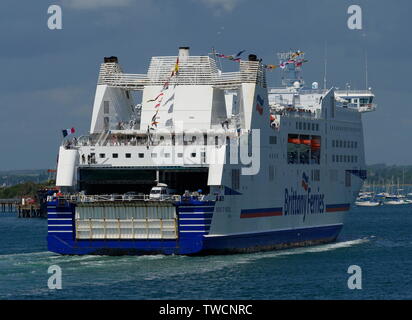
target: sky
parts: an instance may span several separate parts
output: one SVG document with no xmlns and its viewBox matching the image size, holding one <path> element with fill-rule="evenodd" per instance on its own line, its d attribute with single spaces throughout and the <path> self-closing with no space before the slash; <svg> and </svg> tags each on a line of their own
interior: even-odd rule
<svg viewBox="0 0 412 320">
<path fill-rule="evenodd" d="M 192 55 L 206 55 L 214 47 L 219 52 L 230 54 L 243 50 L 256 54 L 267 64 L 277 64 L 276 53 L 293 48 L 303 50 L 309 62 L 305 64 L 303 74 L 307 83 L 318 82 L 323 84 L 325 48 L 327 53 L 327 86 L 343 88 L 349 83 L 352 89 L 365 89 L 365 51 L 368 58 L 368 84 L 376 94 L 377 112 L 363 114 L 366 163 L 411 164 L 412 108 L 410 101 L 410 73 L 412 69 L 411 13 L 412 2 L 407 0 L 386 1 L 382 0 L 253 0 L 72 0 L 29 1 L 3 0 L 0 15 L 0 114 L 0 170 L 55 168 L 57 154 L 62 138 L 61 129 L 75 127 L 78 134 L 88 134 L 96 83 L 100 64 L 105 56 L 116 55 L 124 71 L 130 73 L 146 73 L 151 56 L 176 55 L 179 46 L 189 46 Z M 350 30 L 347 25 L 349 5 L 358 4 L 362 9 L 362 30 Z M 62 30 L 50 30 L 46 24 L 50 16 L 47 11 L 50 5 L 59 5 L 62 9 Z M 268 74 L 269 85 L 279 86 L 279 73 L 276 69 Z"/>
</svg>

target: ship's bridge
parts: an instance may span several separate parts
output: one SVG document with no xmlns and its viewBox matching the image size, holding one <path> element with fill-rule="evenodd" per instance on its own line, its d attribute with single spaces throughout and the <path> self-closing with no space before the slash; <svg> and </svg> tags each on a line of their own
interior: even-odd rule
<svg viewBox="0 0 412 320">
<path fill-rule="evenodd" d="M 302 75 L 302 66 L 306 61 L 304 52 L 298 50 L 278 53 L 279 63 L 281 70 L 281 78 L 283 87 L 268 89 L 269 101 L 272 113 L 294 117 L 297 116 L 302 117 L 321 117 L 322 101 L 327 94 L 330 89 L 320 89 L 318 82 L 313 82 L 311 88 L 306 88 Z M 373 103 L 374 95 L 371 90 L 350 90 L 349 85 L 346 90 L 339 90 L 333 87 L 335 100 L 334 106 L 344 108 L 348 111 L 368 112 L 376 110 L 376 104 Z"/>
<path fill-rule="evenodd" d="M 376 110 L 377 105 L 373 101 L 375 97 L 371 90 L 351 90 L 335 90 L 335 98 L 338 106 L 345 108 L 355 109 L 361 112 L 370 112 Z"/>
</svg>

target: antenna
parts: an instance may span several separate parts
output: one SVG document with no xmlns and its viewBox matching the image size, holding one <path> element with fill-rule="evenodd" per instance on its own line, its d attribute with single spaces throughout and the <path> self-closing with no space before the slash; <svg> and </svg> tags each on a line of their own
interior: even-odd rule
<svg viewBox="0 0 412 320">
<path fill-rule="evenodd" d="M 324 89 L 328 88 L 327 87 L 327 41 L 325 41 L 324 54 Z"/>
<path fill-rule="evenodd" d="M 302 64 L 308 60 L 304 60 L 305 54 L 302 50 L 290 50 L 286 52 L 280 52 L 277 54 L 279 61 L 279 65 L 282 70 L 281 75 L 282 85 L 289 87 L 294 87 L 296 82 L 300 83 L 299 88 L 303 87 L 304 81 L 301 74 L 302 70 Z"/>
<path fill-rule="evenodd" d="M 365 82 L 366 88 L 364 89 L 368 90 L 368 63 L 367 50 L 365 47 Z"/>
</svg>

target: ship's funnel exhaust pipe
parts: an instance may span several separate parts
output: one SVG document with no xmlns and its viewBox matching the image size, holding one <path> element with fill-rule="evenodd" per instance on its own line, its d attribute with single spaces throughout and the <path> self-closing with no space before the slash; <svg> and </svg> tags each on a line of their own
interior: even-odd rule
<svg viewBox="0 0 412 320">
<path fill-rule="evenodd" d="M 257 56 L 258 55 L 253 54 L 249 54 L 248 59 L 248 61 L 258 61 Z"/>
<path fill-rule="evenodd" d="M 179 47 L 179 58 L 184 58 L 189 56 L 189 51 L 190 47 Z"/>
<path fill-rule="evenodd" d="M 108 57 L 104 57 L 104 63 L 118 63 L 118 58 L 115 56 L 112 56 Z"/>
</svg>

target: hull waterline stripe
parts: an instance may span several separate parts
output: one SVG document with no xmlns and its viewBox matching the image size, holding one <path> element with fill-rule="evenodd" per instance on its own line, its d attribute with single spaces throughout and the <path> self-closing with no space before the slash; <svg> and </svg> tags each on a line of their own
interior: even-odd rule
<svg viewBox="0 0 412 320">
<path fill-rule="evenodd" d="M 182 230 L 179 232 L 186 233 L 206 233 L 209 231 L 199 230 Z"/>
<path fill-rule="evenodd" d="M 72 225 L 70 224 L 50 224 L 47 226 L 52 227 L 72 227 Z"/>
<path fill-rule="evenodd" d="M 210 224 L 181 224 L 180 227 L 210 227 Z"/>
<path fill-rule="evenodd" d="M 348 211 L 350 208 L 350 204 L 348 203 L 344 203 L 346 204 L 340 204 L 326 205 L 326 212 L 331 212 Z"/>
<path fill-rule="evenodd" d="M 72 231 L 70 230 L 49 230 L 48 233 L 72 233 Z"/>
<path fill-rule="evenodd" d="M 48 212 L 48 215 L 71 215 L 74 213 L 70 212 Z"/>
<path fill-rule="evenodd" d="M 249 209 L 242 209 L 241 211 L 240 218 L 254 218 L 265 217 L 278 216 L 282 216 L 283 214 L 283 209 L 282 207 L 278 207 L 276 208 L 269 208 Z"/>
<path fill-rule="evenodd" d="M 189 218 L 180 218 L 180 221 L 208 221 L 213 219 L 210 218 L 199 218 L 191 217 Z"/>
</svg>

